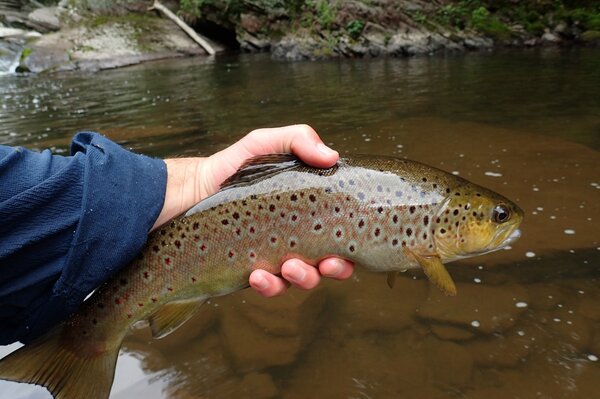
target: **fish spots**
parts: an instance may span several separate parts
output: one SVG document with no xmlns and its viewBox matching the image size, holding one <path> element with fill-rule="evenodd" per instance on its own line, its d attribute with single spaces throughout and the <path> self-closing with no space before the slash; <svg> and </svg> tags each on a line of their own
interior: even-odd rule
<svg viewBox="0 0 600 399">
<path fill-rule="evenodd" d="M 182 244 L 180 240 L 175 240 L 174 242 L 174 246 L 179 250 L 180 248 L 181 250 Z"/>
<path fill-rule="evenodd" d="M 229 262 L 234 261 L 236 256 L 236 252 L 232 249 L 228 249 L 226 253 L 226 256 Z"/>
<path fill-rule="evenodd" d="M 315 195 L 314 194 L 310 194 L 309 197 L 310 202 L 314 203 L 317 200 Z"/>
<path fill-rule="evenodd" d="M 416 207 L 414 206 L 410 206 L 409 209 L 410 214 L 414 214 L 415 210 L 416 212 Z"/>
<path fill-rule="evenodd" d="M 392 218 L 392 222 L 395 224 L 397 224 L 399 220 L 399 218 L 397 214 L 394 214 Z"/>
<path fill-rule="evenodd" d="M 115 297 L 114 301 L 115 305 L 121 305 L 123 302 L 122 298 L 118 297 Z"/>
<path fill-rule="evenodd" d="M 372 229 L 371 232 L 371 237 L 373 240 L 374 241 L 379 241 L 383 239 L 384 234 L 384 230 L 382 226 L 377 224 L 375 224 Z"/>
<path fill-rule="evenodd" d="M 366 222 L 362 218 L 358 221 L 357 226 L 357 231 L 360 233 L 364 232 L 366 224 Z"/>
<path fill-rule="evenodd" d="M 312 228 L 312 232 L 316 234 L 320 234 L 323 233 L 323 224 L 321 220 L 319 219 L 317 219 L 313 224 Z"/>
<path fill-rule="evenodd" d="M 289 219 L 288 219 L 290 224 L 292 225 L 296 225 L 297 224 L 299 219 L 299 215 L 295 212 L 291 212 L 289 215 Z"/>
<path fill-rule="evenodd" d="M 154 303 L 156 303 L 158 301 L 157 297 L 151 297 L 151 301 Z"/>
<path fill-rule="evenodd" d="M 126 286 L 128 284 L 128 280 L 124 278 L 120 278 L 122 279 L 119 279 L 119 284 L 122 286 Z"/>
<path fill-rule="evenodd" d="M 406 234 L 409 238 L 412 235 L 413 231 L 410 227 L 406 229 Z"/>
<path fill-rule="evenodd" d="M 248 231 L 249 235 L 254 236 L 256 234 L 257 230 L 256 226 L 252 225 L 251 225 L 248 227 Z"/>
<path fill-rule="evenodd" d="M 269 211 L 273 213 L 274 211 L 275 213 L 276 208 L 277 207 L 273 204 L 270 204 L 269 207 Z"/>
<path fill-rule="evenodd" d="M 347 246 L 349 254 L 350 253 L 354 253 L 357 251 L 358 245 L 356 241 L 352 240 L 348 242 L 348 246 Z"/>
<path fill-rule="evenodd" d="M 192 225 L 192 229 L 194 230 L 198 230 L 200 226 L 200 223 L 198 222 L 194 222 Z"/>
<path fill-rule="evenodd" d="M 152 251 L 156 253 L 158 253 L 160 249 L 158 246 L 159 245 L 153 245 L 152 247 Z"/>
<path fill-rule="evenodd" d="M 252 263 L 256 262 L 257 258 L 257 254 L 255 250 L 251 248 L 247 252 L 247 256 L 248 260 Z"/>
<path fill-rule="evenodd" d="M 292 202 L 296 202 L 298 199 L 298 198 L 297 194 L 293 193 L 295 194 L 291 194 L 290 199 Z"/>
<path fill-rule="evenodd" d="M 428 226 L 429 222 L 429 216 L 427 215 L 425 215 L 423 219 L 424 226 Z"/>
<path fill-rule="evenodd" d="M 239 221 L 240 216 L 241 215 L 237 212 L 235 212 L 232 214 L 232 218 L 237 221 L 238 219 Z"/>
<path fill-rule="evenodd" d="M 273 248 L 277 248 L 279 244 L 279 238 L 277 235 L 273 234 L 271 234 L 269 238 L 269 246 L 271 246 Z"/>
<path fill-rule="evenodd" d="M 453 215 L 456 216 L 459 214 L 459 210 L 457 209 L 456 208 L 453 212 Z"/>
<path fill-rule="evenodd" d="M 344 226 L 338 225 L 336 226 L 335 226 L 331 233 L 332 235 L 333 240 L 336 242 L 341 242 L 345 237 L 345 231 L 343 227 Z"/>
<path fill-rule="evenodd" d="M 221 224 L 225 226 L 229 225 L 229 220 L 227 219 L 223 219 L 222 221 L 221 219 Z"/>
<path fill-rule="evenodd" d="M 164 256 L 163 259 L 164 268 L 168 270 L 172 270 L 173 266 L 174 263 L 172 258 L 169 256 Z"/>
<path fill-rule="evenodd" d="M 288 240 L 288 246 L 291 250 L 292 249 L 296 248 L 299 242 L 298 238 L 295 236 L 290 236 Z"/>
</svg>

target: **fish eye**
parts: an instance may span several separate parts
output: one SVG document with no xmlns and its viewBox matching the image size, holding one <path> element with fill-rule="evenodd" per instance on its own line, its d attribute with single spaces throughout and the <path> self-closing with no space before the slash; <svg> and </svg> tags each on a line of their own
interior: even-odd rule
<svg viewBox="0 0 600 399">
<path fill-rule="evenodd" d="M 497 223 L 503 223 L 509 220 L 511 216 L 511 212 L 509 208 L 505 205 L 504 204 L 500 204 L 495 207 L 493 211 L 492 220 Z"/>
</svg>

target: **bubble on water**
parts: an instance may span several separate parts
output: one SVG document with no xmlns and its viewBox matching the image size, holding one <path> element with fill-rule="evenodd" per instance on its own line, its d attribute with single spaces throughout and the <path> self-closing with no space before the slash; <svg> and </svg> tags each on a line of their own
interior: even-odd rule
<svg viewBox="0 0 600 399">
<path fill-rule="evenodd" d="M 528 307 L 528 304 L 525 302 L 518 302 L 514 305 L 518 308 L 524 308 Z"/>
<path fill-rule="evenodd" d="M 539 213 L 536 211 L 532 211 L 533 216 L 534 215 L 537 215 Z"/>
<path fill-rule="evenodd" d="M 525 332 L 520 330 L 521 331 L 519 331 L 516 333 L 520 336 L 525 336 Z"/>
<path fill-rule="evenodd" d="M 553 321 L 558 323 L 562 321 L 561 320 L 560 318 L 553 318 Z"/>
<path fill-rule="evenodd" d="M 370 142 L 371 140 L 371 138 L 364 138 L 365 143 L 366 142 Z"/>
<path fill-rule="evenodd" d="M 478 270 L 483 270 L 484 268 L 484 266 L 483 265 L 479 265 L 478 267 L 477 265 Z M 597 249 L 600 250 L 600 248 Z"/>
<path fill-rule="evenodd" d="M 465 156 L 465 155 L 461 153 L 460 155 L 459 153 L 459 157 L 462 158 Z"/>
<path fill-rule="evenodd" d="M 459 171 L 452 171 L 451 173 L 454 175 L 459 175 L 460 174 Z"/>
<path fill-rule="evenodd" d="M 586 293 L 582 290 L 579 290 L 578 292 L 579 294 L 583 294 Z"/>
<path fill-rule="evenodd" d="M 565 234 L 570 235 L 571 235 L 575 234 L 575 230 L 573 229 L 565 229 L 564 232 Z"/>
<path fill-rule="evenodd" d="M 398 144 L 396 147 L 400 149 L 404 147 L 403 146 L 402 144 Z"/>
<path fill-rule="evenodd" d="M 533 191 L 538 192 L 539 190 L 539 188 L 537 187 L 533 187 Z"/>
<path fill-rule="evenodd" d="M 484 171 L 484 175 L 492 177 L 502 177 L 502 175 L 501 173 L 486 171 L 485 173 Z"/>
<path fill-rule="evenodd" d="M 556 219 L 556 216 L 552 215 L 549 217 L 549 218 L 553 220 Z"/>
<path fill-rule="evenodd" d="M 588 360 L 593 361 L 591 362 L 595 362 L 599 360 L 599 359 L 596 355 L 592 354 L 588 354 L 587 356 Z"/>
<path fill-rule="evenodd" d="M 481 279 L 477 278 L 474 278 L 473 281 L 478 284 L 479 284 L 481 283 Z"/>
<path fill-rule="evenodd" d="M 471 323 L 470 322 L 471 326 L 476 328 L 480 327 L 480 322 L 476 320 L 474 320 Z"/>
<path fill-rule="evenodd" d="M 507 245 L 502 248 L 505 250 L 511 250 L 512 248 L 512 246 L 508 245 Z"/>
<path fill-rule="evenodd" d="M 537 255 L 534 252 L 530 251 L 529 251 L 525 253 L 525 256 L 529 258 L 535 257 Z"/>
<path fill-rule="evenodd" d="M 536 210 L 539 211 L 543 211 L 544 208 L 542 207 L 537 207 Z"/>
</svg>

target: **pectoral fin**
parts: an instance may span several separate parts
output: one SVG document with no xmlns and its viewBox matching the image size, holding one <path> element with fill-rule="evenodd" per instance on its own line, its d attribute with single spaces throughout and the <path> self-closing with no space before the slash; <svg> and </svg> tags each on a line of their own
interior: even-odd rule
<svg viewBox="0 0 600 399">
<path fill-rule="evenodd" d="M 194 299 L 183 300 L 170 302 L 157 309 L 149 318 L 149 322 L 153 338 L 162 338 L 171 333 L 185 322 L 192 317 L 206 299 L 204 298 L 192 298 Z"/>
<path fill-rule="evenodd" d="M 393 271 L 391 271 L 387 273 L 387 283 L 389 287 L 389 288 L 393 288 L 395 284 L 396 277 L 398 273 L 399 272 Z"/>
<path fill-rule="evenodd" d="M 457 292 L 455 284 L 445 267 L 438 256 L 423 256 L 413 253 L 413 255 L 422 268 L 425 274 L 431 282 L 444 292 L 446 295 L 455 296 Z"/>
</svg>

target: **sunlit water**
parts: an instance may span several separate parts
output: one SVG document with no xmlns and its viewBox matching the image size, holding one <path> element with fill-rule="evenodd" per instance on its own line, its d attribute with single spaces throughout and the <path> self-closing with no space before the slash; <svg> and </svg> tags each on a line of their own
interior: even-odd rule
<svg viewBox="0 0 600 399">
<path fill-rule="evenodd" d="M 112 398 L 470 398 L 599 398 L 600 360 L 600 228 L 600 53 L 596 50 L 557 51 L 551 50 L 407 59 L 280 63 L 263 56 L 177 60 L 100 73 L 0 77 L 0 143 L 67 152 L 70 138 L 76 130 L 99 130 L 130 148 L 155 156 L 206 155 L 224 147 L 254 128 L 301 122 L 311 123 L 329 144 L 344 153 L 368 153 L 404 156 L 437 166 L 491 188 L 518 202 L 526 213 L 521 240 L 510 249 L 448 266 L 460 291 L 456 298 L 444 297 L 417 272 L 401 277 L 393 290 L 387 288 L 384 276 L 358 271 L 349 282 L 325 282 L 321 288 L 307 293 L 293 290 L 283 298 L 267 300 L 247 291 L 210 301 L 200 315 L 163 341 L 152 340 L 146 330 L 137 331 L 123 343 Z M 45 391 L 2 382 L 0 389 L 14 398 L 47 398 Z"/>
</svg>

